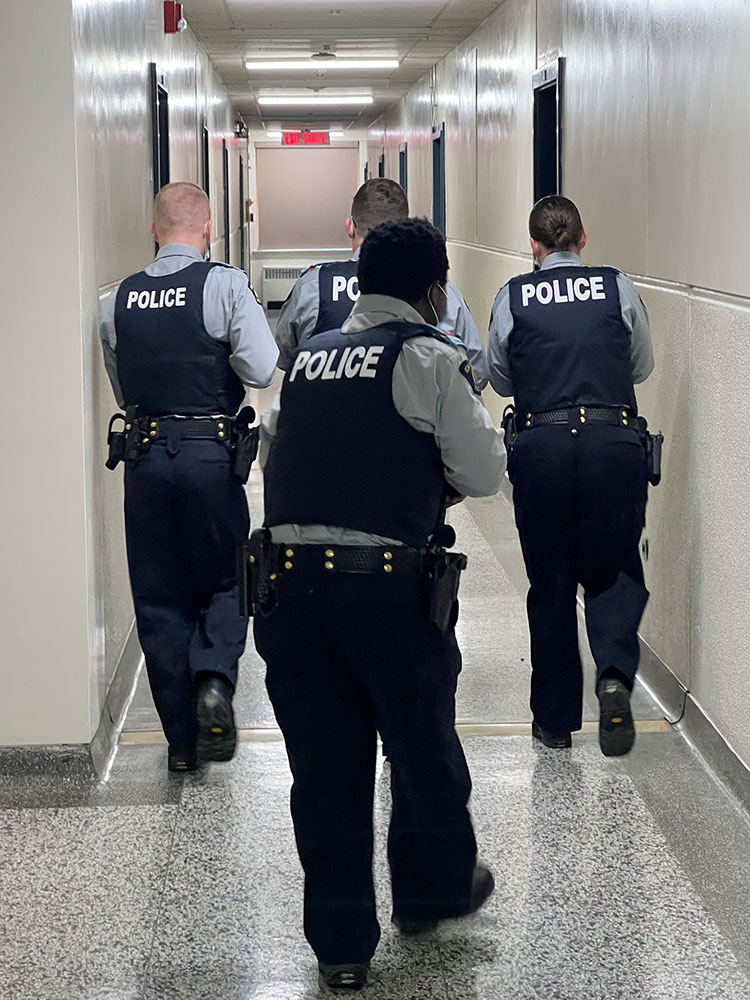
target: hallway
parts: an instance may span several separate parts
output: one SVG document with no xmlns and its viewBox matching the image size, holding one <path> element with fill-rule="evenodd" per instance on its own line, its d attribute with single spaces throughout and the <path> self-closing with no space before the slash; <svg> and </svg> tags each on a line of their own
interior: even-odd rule
<svg viewBox="0 0 750 1000">
<path fill-rule="evenodd" d="M 482 913 L 463 921 L 449 921 L 421 939 L 401 939 L 389 923 L 389 892 L 384 846 L 390 772 L 381 764 L 378 778 L 376 879 L 383 932 L 366 995 L 374 1000 L 750 1000 L 750 928 L 745 918 L 750 882 L 750 823 L 642 688 L 634 701 L 640 730 L 634 753 L 617 761 L 601 758 L 594 733 L 574 737 L 573 751 L 555 752 L 533 745 L 527 730 L 527 643 L 520 564 L 507 497 L 470 502 L 454 511 L 459 540 L 469 555 L 460 628 L 465 668 L 459 685 L 458 714 L 474 782 L 472 806 L 482 858 L 496 871 L 498 889 Z M 156 743 L 147 698 L 138 692 L 108 784 L 97 784 L 61 752 L 47 752 L 34 763 L 27 754 L 0 778 L 0 887 L 13 931 L 0 940 L 0 996 L 54 1000 L 292 1000 L 328 995 L 317 985 L 317 968 L 301 932 L 301 878 L 288 811 L 289 774 L 284 751 L 264 695 L 260 662 L 251 651 L 245 657 L 238 714 L 245 731 L 235 760 L 200 777 L 167 777 L 164 744 Z M 259 486 L 255 472 L 250 499 L 257 513 Z M 589 700 L 585 718 L 596 718 Z"/>
</svg>

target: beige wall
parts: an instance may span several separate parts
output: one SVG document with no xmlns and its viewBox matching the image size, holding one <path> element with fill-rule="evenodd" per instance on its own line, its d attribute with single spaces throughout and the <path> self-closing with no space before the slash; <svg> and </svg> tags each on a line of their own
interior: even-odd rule
<svg viewBox="0 0 750 1000">
<path fill-rule="evenodd" d="M 10 267 L 3 267 L 3 336 L 14 341 L 3 367 L 4 465 L 13 488 L 4 499 L 6 551 L 3 562 L 2 697 L 0 701 L 0 744 L 87 743 L 96 728 L 104 698 L 133 622 L 122 527 L 122 473 L 104 470 L 106 422 L 115 405 L 103 367 L 97 329 L 99 294 L 153 258 L 153 244 L 148 232 L 152 194 L 148 62 L 155 61 L 169 84 L 171 178 L 200 181 L 199 121 L 205 113 L 211 137 L 211 201 L 215 221 L 213 258 L 224 259 L 221 139 L 230 144 L 230 221 L 233 262 L 239 263 L 238 154 L 242 143 L 233 137 L 233 112 L 212 66 L 190 31 L 165 37 L 161 0 L 62 0 L 46 7 L 42 17 L 33 4 L 3 4 L 0 37 L 8 38 L 0 65 L 4 94 L 14 93 L 24 80 L 24 101 L 7 101 L 5 141 L 15 155 L 0 158 L 3 190 L 14 193 L 7 201 L 15 247 Z M 21 435 L 8 416 L 23 413 L 25 426 Z"/>
<path fill-rule="evenodd" d="M 644 621 L 643 636 L 692 692 L 726 738 L 750 764 L 750 670 L 750 619 L 745 596 L 750 590 L 750 440 L 743 429 L 750 386 L 750 287 L 742 237 L 749 227 L 750 202 L 745 195 L 750 157 L 750 140 L 743 126 L 750 111 L 750 12 L 743 0 L 709 0 L 679 5 L 671 0 L 506 0 L 490 18 L 436 68 L 434 93 L 428 75 L 370 131 L 371 162 L 385 147 L 388 176 L 398 177 L 397 144 L 409 140 L 409 195 L 415 215 L 431 212 L 430 125 L 446 121 L 447 147 L 448 238 L 453 280 L 462 288 L 483 332 L 496 289 L 510 276 L 528 267 L 526 223 L 532 196 L 532 71 L 560 55 L 566 57 L 564 191 L 579 203 L 591 237 L 586 260 L 619 265 L 632 274 L 650 311 L 658 368 L 639 394 L 642 410 L 667 436 L 664 483 L 651 493 L 647 531 L 651 551 L 647 569 L 652 599 Z M 503 402 L 488 392 L 488 405 L 499 416 Z"/>
<path fill-rule="evenodd" d="M 0 10 L 0 38 L 13 38 L 13 45 L 4 45 L 0 68 L 0 94 L 16 96 L 4 102 L 0 187 L 4 193 L 4 250 L 0 278 L 0 318 L 4 360 L 0 370 L 3 548 L 0 574 L 0 744 L 74 741 L 88 738 L 88 659 L 86 537 L 84 512 L 85 454 L 83 443 L 82 378 L 75 139 L 72 122 L 74 84 L 69 4 L 60 2 L 41 15 L 36 4 L 4 4 Z M 23 81 L 23 100 L 17 99 Z"/>
<path fill-rule="evenodd" d="M 359 150 L 357 145 L 345 146 L 334 145 L 318 148 L 286 148 L 279 145 L 263 145 L 256 148 L 257 206 L 260 250 L 342 248 L 349 242 L 343 223 L 350 213 L 353 193 L 357 190 L 359 171 Z"/>
</svg>

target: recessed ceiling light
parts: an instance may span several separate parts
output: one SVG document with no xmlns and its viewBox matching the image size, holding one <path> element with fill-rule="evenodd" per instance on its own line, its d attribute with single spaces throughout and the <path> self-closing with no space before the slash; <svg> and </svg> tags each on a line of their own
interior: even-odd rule
<svg viewBox="0 0 750 1000">
<path fill-rule="evenodd" d="M 333 130 L 329 132 L 329 137 L 337 139 L 346 137 L 344 131 Z"/>
<path fill-rule="evenodd" d="M 257 99 L 259 105 L 264 106 L 276 105 L 281 106 L 318 106 L 369 105 L 373 103 L 373 97 L 368 95 L 354 95 L 333 97 L 329 96 L 310 96 L 301 95 L 297 96 L 264 96 Z"/>
<path fill-rule="evenodd" d="M 250 60 L 246 61 L 246 68 L 251 71 L 298 70 L 318 71 L 322 69 L 343 70 L 353 71 L 366 69 L 377 70 L 398 69 L 400 64 L 398 59 L 341 59 L 337 58 L 332 60 L 294 59 L 289 59 L 269 61 L 258 61 Z"/>
</svg>

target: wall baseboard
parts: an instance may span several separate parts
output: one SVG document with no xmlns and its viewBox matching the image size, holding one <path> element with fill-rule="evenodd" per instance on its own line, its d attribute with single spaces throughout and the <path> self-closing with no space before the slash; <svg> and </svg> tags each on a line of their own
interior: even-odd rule
<svg viewBox="0 0 750 1000">
<path fill-rule="evenodd" d="M 143 662 L 143 656 L 139 643 L 135 624 L 133 624 L 111 681 L 102 710 L 98 727 L 89 747 L 92 765 L 99 778 L 105 778 L 109 772 L 129 706 L 133 697 Z"/>
<path fill-rule="evenodd" d="M 654 698 L 663 711 L 672 728 L 683 736 L 714 776 L 740 804 L 750 814 L 750 769 L 723 736 L 693 696 L 641 638 L 641 661 L 639 669 L 639 681 Z"/>
</svg>

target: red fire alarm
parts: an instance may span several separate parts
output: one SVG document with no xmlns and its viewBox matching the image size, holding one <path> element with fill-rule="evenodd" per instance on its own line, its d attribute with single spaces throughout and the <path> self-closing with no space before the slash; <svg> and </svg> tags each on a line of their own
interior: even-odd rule
<svg viewBox="0 0 750 1000">
<path fill-rule="evenodd" d="M 185 30 L 187 23 L 183 15 L 183 4 L 172 0 L 164 0 L 164 27 L 165 33 L 170 34 Z"/>
</svg>

